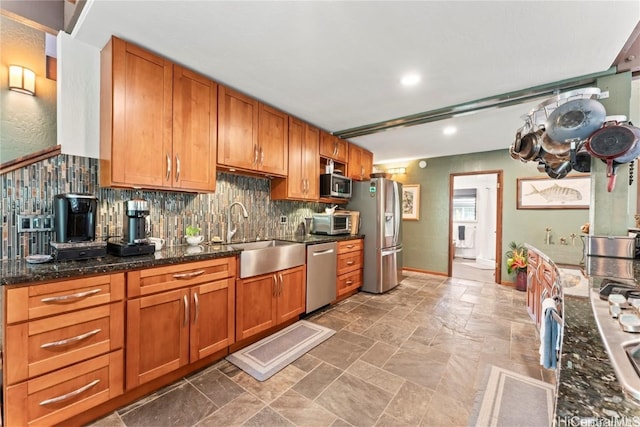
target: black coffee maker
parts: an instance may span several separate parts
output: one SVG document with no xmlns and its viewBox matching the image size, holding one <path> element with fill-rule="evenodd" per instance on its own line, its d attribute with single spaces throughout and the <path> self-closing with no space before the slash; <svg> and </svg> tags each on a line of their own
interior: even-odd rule
<svg viewBox="0 0 640 427">
<path fill-rule="evenodd" d="M 135 198 L 130 200 L 123 202 L 123 233 L 121 241 L 109 241 L 107 248 L 110 253 L 119 256 L 126 256 L 148 254 L 154 253 L 155 249 L 155 245 L 149 244 L 147 239 L 148 229 L 149 204 L 146 200 L 139 198 Z"/>
<path fill-rule="evenodd" d="M 57 260 L 74 260 L 98 257 L 106 255 L 106 243 L 95 241 L 97 209 L 97 197 L 92 194 L 84 193 L 55 194 L 53 203 L 54 219 L 55 240 L 50 242 L 53 254 Z"/>
</svg>

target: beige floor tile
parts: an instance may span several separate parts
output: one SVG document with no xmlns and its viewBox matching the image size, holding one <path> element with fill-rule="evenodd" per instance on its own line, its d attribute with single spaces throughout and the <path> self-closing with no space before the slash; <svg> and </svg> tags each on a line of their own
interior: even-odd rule
<svg viewBox="0 0 640 427">
<path fill-rule="evenodd" d="M 293 390 L 289 390 L 269 405 L 284 417 L 293 423 L 298 426 L 306 426 L 317 427 L 328 426 L 337 420 L 337 416 L 331 413 L 316 403 Z"/>
<path fill-rule="evenodd" d="M 256 414 L 265 407 L 265 403 L 250 393 L 246 392 L 198 423 L 197 426 L 206 427 L 218 427 L 223 426 L 227 427 L 240 426 Z"/>
<path fill-rule="evenodd" d="M 343 371 L 327 363 L 322 363 L 318 366 L 296 384 L 293 386 L 293 390 L 309 399 L 314 399 L 336 379 L 343 373 Z"/>
<path fill-rule="evenodd" d="M 385 415 L 389 415 L 402 424 L 417 426 L 427 412 L 433 392 L 414 383 L 407 381 L 402 386 L 396 394 L 393 399 L 385 410 Z"/>
<path fill-rule="evenodd" d="M 346 371 L 346 372 L 380 388 L 393 394 L 397 392 L 405 381 L 404 379 L 372 365 L 357 359 Z"/>
<path fill-rule="evenodd" d="M 243 388 L 253 394 L 264 402 L 269 403 L 278 397 L 304 377 L 306 373 L 292 365 L 289 365 L 279 372 L 265 381 L 260 382 L 244 372 L 234 378 L 234 381 Z"/>
</svg>

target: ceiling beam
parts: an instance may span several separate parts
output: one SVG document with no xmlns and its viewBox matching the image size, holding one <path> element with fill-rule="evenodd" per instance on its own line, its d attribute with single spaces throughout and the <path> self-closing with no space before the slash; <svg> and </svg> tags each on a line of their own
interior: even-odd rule
<svg viewBox="0 0 640 427">
<path fill-rule="evenodd" d="M 612 67 L 608 70 L 579 77 L 533 87 L 442 108 L 370 124 L 333 132 L 334 135 L 344 139 L 352 138 L 380 132 L 395 128 L 407 127 L 452 118 L 458 116 L 470 114 L 486 110 L 521 104 L 545 96 L 552 96 L 564 91 L 587 87 L 594 84 L 597 78 L 616 73 L 616 67 Z"/>
</svg>

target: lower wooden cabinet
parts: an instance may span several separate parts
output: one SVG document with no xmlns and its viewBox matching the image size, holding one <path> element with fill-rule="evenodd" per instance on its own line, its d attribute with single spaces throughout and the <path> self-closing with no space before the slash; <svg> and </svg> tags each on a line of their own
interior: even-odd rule
<svg viewBox="0 0 640 427">
<path fill-rule="evenodd" d="M 298 316 L 305 311 L 306 289 L 306 274 L 304 265 L 274 273 L 243 279 L 236 279 L 236 341 L 247 338 Z"/>
<path fill-rule="evenodd" d="M 126 379 L 126 389 L 129 390 L 221 350 L 234 343 L 235 296 L 234 277 L 229 277 L 212 281 L 207 273 L 208 262 L 175 265 L 172 273 L 167 271 L 167 267 L 158 268 L 158 278 L 171 277 L 172 280 L 183 278 L 189 286 L 127 300 Z M 149 283 L 153 283 L 153 270 L 136 275 L 146 277 Z M 211 264 L 219 265 L 221 260 L 212 260 Z M 135 280 L 130 285 L 135 288 L 139 288 Z M 229 258 L 228 262 L 235 264 L 235 258 Z M 233 272 L 235 268 L 230 268 L 226 271 Z"/>
<path fill-rule="evenodd" d="M 123 350 L 118 350 L 20 383 L 7 387 L 5 393 L 4 424 L 8 426 L 33 426 L 54 425 L 118 396 L 123 393 Z"/>
<path fill-rule="evenodd" d="M 355 292 L 358 288 L 362 286 L 363 252 L 363 239 L 355 239 L 338 242 L 337 275 L 336 292 L 337 300 L 342 299 Z"/>
</svg>

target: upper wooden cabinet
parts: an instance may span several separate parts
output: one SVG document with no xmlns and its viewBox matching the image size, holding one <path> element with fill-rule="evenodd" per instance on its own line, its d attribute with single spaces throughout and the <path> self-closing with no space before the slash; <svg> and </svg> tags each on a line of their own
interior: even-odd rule
<svg viewBox="0 0 640 427">
<path fill-rule="evenodd" d="M 288 116 L 284 113 L 261 103 L 250 97 L 220 85 L 218 97 L 219 116 L 218 141 L 218 164 L 226 168 L 278 176 L 287 176 L 288 142 Z"/>
<path fill-rule="evenodd" d="M 369 179 L 373 166 L 373 153 L 349 142 L 348 171 L 348 176 L 354 180 L 358 180 L 359 181 Z"/>
<path fill-rule="evenodd" d="M 346 163 L 348 159 L 348 142 L 324 131 L 320 131 L 320 156 L 334 160 L 340 163 Z"/>
<path fill-rule="evenodd" d="M 284 179 L 274 179 L 271 183 L 271 198 L 275 200 L 282 199 L 307 200 L 317 201 L 319 197 L 319 164 L 318 160 L 319 142 L 319 129 L 297 119 L 290 117 L 289 122 L 288 161 L 288 176 Z"/>
<path fill-rule="evenodd" d="M 207 192 L 215 191 L 216 178 L 217 132 L 217 95 L 218 85 L 212 81 L 180 66 L 174 64 L 173 117 L 173 162 L 174 170 L 170 171 L 173 178 L 172 187 L 176 188 Z"/>
<path fill-rule="evenodd" d="M 100 186 L 181 190 L 188 191 L 215 191 L 215 183 L 217 107 L 216 100 L 217 85 L 212 81 L 173 64 L 169 61 L 113 36 L 101 53 L 101 99 Z"/>
</svg>

